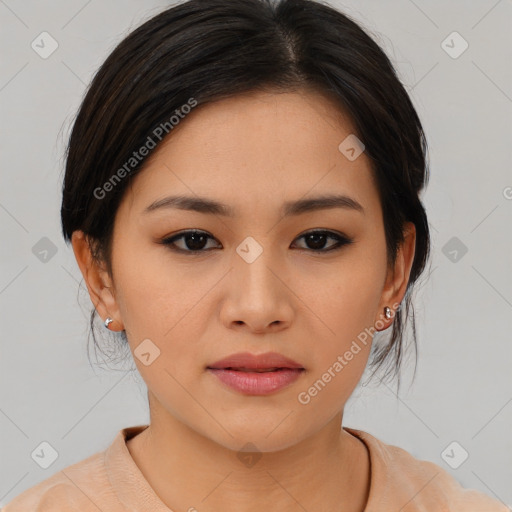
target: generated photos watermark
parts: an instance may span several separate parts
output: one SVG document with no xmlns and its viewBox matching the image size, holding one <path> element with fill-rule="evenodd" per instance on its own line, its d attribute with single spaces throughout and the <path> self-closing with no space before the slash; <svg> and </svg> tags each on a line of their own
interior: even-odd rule
<svg viewBox="0 0 512 512">
<path fill-rule="evenodd" d="M 176 109 L 174 114 L 170 117 L 168 121 L 163 122 L 158 125 L 147 138 L 143 145 L 138 150 L 133 152 L 131 157 L 100 187 L 95 188 L 93 194 L 95 198 L 100 200 L 105 198 L 108 192 L 112 191 L 117 184 L 136 167 L 165 136 L 169 134 L 174 127 L 199 103 L 191 96 L 180 108 Z"/>
<path fill-rule="evenodd" d="M 337 376 L 362 349 L 357 340 L 365 346 L 367 346 L 368 338 L 372 339 L 375 332 L 382 329 L 385 325 L 385 321 L 380 319 L 375 322 L 375 325 L 369 328 L 365 328 L 362 332 L 358 334 L 357 339 L 352 341 L 350 348 L 342 355 L 338 355 L 336 359 L 322 375 L 319 379 L 318 379 L 306 390 L 299 393 L 297 397 L 299 403 L 303 405 L 309 404 L 313 397 L 317 396 L 319 392 L 323 390 L 332 379 Z M 390 318 L 394 318 L 395 311 L 399 309 L 401 303 L 394 303 L 391 309 L 391 314 Z"/>
</svg>

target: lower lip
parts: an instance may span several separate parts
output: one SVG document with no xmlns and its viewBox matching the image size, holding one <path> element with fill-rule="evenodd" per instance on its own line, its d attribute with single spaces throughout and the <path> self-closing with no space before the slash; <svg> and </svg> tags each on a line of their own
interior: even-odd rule
<svg viewBox="0 0 512 512">
<path fill-rule="evenodd" d="M 298 379 L 304 369 L 285 369 L 269 372 L 250 372 L 222 369 L 213 369 L 209 368 L 208 370 L 219 378 L 225 384 L 231 388 L 241 393 L 251 395 L 266 395 L 285 388 Z"/>
</svg>

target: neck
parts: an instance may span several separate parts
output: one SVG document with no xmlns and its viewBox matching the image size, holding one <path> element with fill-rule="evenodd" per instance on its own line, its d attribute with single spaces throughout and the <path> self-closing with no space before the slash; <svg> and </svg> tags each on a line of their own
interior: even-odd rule
<svg viewBox="0 0 512 512">
<path fill-rule="evenodd" d="M 151 426 L 126 443 L 135 462 L 150 485 L 165 505 L 172 510 L 197 510 L 201 512 L 211 512 L 221 510 L 225 512 L 293 511 L 302 510 L 362 512 L 367 501 L 370 479 L 369 458 L 366 447 L 362 442 L 341 428 L 342 412 L 335 417 L 320 431 L 282 450 L 261 453 L 256 451 L 250 453 L 234 451 L 200 434 L 170 415 L 152 414 Z"/>
</svg>

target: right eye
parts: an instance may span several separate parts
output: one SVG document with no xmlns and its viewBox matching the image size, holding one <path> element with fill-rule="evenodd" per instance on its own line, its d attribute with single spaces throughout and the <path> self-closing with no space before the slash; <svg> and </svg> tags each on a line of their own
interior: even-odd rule
<svg viewBox="0 0 512 512">
<path fill-rule="evenodd" d="M 195 253 L 206 252 L 205 249 L 206 242 L 208 238 L 214 240 L 212 236 L 203 231 L 192 230 L 188 230 L 164 239 L 160 243 L 169 247 L 169 249 L 178 252 L 194 254 Z M 182 247 L 178 247 L 176 243 L 178 241 L 182 242 Z"/>
</svg>

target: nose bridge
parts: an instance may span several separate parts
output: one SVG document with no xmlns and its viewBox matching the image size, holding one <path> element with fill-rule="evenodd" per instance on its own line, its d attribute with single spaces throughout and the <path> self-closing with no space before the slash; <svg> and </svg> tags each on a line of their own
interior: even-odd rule
<svg viewBox="0 0 512 512">
<path fill-rule="evenodd" d="M 262 235 L 259 242 L 255 237 L 248 237 L 241 242 L 233 255 L 230 282 L 223 304 L 221 315 L 224 324 L 228 327 L 239 326 L 244 323 L 251 331 L 261 333 L 269 329 L 283 328 L 290 325 L 293 314 L 293 307 L 287 294 L 287 287 L 278 276 L 281 264 L 278 260 L 277 250 L 264 246 L 270 238 Z"/>
<path fill-rule="evenodd" d="M 275 266 L 279 265 L 276 261 L 274 251 L 269 247 L 268 242 L 269 237 L 265 237 L 265 241 L 262 236 L 259 241 L 250 236 L 244 239 L 236 249 L 234 268 L 237 279 L 240 279 L 238 286 L 241 286 L 241 299 L 245 296 L 249 295 L 252 300 L 271 300 L 275 293 L 279 293 L 278 289 L 281 285 L 275 274 L 276 270 L 271 270 Z"/>
</svg>

